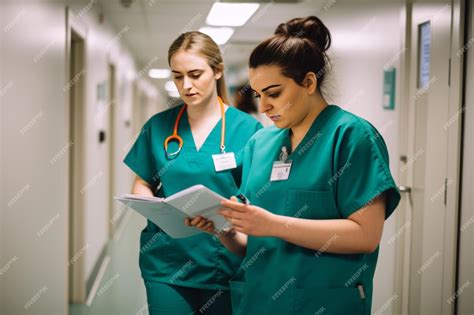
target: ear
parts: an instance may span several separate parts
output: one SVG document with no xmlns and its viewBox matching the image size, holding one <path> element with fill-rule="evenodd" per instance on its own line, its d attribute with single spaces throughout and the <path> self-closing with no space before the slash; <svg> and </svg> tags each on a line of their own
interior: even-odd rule
<svg viewBox="0 0 474 315">
<path fill-rule="evenodd" d="M 215 69 L 214 72 L 216 81 L 217 80 L 218 80 L 223 76 L 223 72 L 224 68 L 223 64 L 219 64 Z"/>
<path fill-rule="evenodd" d="M 311 95 L 315 93 L 317 89 L 318 83 L 317 78 L 314 72 L 308 72 L 305 77 L 303 81 L 303 86 L 307 89 L 308 95 Z"/>
</svg>

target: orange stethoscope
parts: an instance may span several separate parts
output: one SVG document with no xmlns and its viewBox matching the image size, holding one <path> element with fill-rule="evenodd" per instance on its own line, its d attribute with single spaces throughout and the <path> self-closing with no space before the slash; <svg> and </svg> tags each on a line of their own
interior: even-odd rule
<svg viewBox="0 0 474 315">
<path fill-rule="evenodd" d="M 179 113 L 175 122 L 173 134 L 166 138 L 164 142 L 164 148 L 168 159 L 173 159 L 177 157 L 181 150 L 183 146 L 183 139 L 178 135 L 178 131 L 179 123 L 183 114 L 187 107 L 185 103 Z M 222 119 L 221 136 L 220 149 L 222 154 L 226 153 L 225 152 L 225 107 L 222 100 L 218 95 L 218 99 L 221 110 Z M 178 141 L 178 149 L 174 152 L 168 152 L 168 145 L 170 141 Z"/>
</svg>

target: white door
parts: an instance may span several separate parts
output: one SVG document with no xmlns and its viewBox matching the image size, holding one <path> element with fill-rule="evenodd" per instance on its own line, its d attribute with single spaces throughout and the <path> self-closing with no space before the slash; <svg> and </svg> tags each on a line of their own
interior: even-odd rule
<svg viewBox="0 0 474 315">
<path fill-rule="evenodd" d="M 411 192 L 405 195 L 409 201 L 403 225 L 409 227 L 403 248 L 405 255 L 402 276 L 401 307 L 398 311 L 404 314 L 451 314 L 455 306 L 447 302 L 453 291 L 455 283 L 455 253 L 457 208 L 448 200 L 453 194 L 448 191 L 456 188 L 458 177 L 449 165 L 457 153 L 452 150 L 452 126 L 457 124 L 450 124 L 453 102 L 453 87 L 450 81 L 451 71 L 450 60 L 452 53 L 452 22 L 453 6 L 451 1 L 439 0 L 416 0 L 408 4 L 406 44 L 407 49 L 405 100 L 408 107 L 406 114 L 407 139 L 406 144 L 406 155 L 402 157 L 401 178 L 405 178 Z"/>
<path fill-rule="evenodd" d="M 84 278 L 84 261 L 82 254 L 87 247 L 84 240 L 83 206 L 84 202 L 83 197 L 80 191 L 83 186 L 83 180 L 84 168 L 83 164 L 84 158 L 84 107 L 85 75 L 80 73 L 84 71 L 86 62 L 85 58 L 86 46 L 86 30 L 68 8 L 67 13 L 67 45 L 68 83 L 69 106 L 68 110 L 69 130 L 69 140 L 68 144 L 69 154 L 69 170 L 68 177 L 69 190 L 68 201 L 69 205 L 68 222 L 68 259 L 66 263 L 68 269 L 69 303 L 81 303 L 85 301 L 86 295 L 86 288 Z M 69 82 L 75 82 L 73 85 Z"/>
<path fill-rule="evenodd" d="M 116 72 L 114 64 L 109 64 L 108 71 L 108 99 L 107 104 L 108 126 L 106 134 L 106 142 L 108 142 L 108 166 L 109 164 L 108 173 L 108 208 L 109 216 L 108 214 L 109 222 L 109 238 L 112 239 L 114 235 L 116 227 L 115 220 L 116 213 L 115 209 L 116 203 L 113 198 L 115 195 L 115 182 L 116 178 L 115 173 L 116 169 L 115 160 L 115 138 L 116 128 L 115 124 L 116 118 L 116 106 L 117 102 L 116 95 Z"/>
</svg>

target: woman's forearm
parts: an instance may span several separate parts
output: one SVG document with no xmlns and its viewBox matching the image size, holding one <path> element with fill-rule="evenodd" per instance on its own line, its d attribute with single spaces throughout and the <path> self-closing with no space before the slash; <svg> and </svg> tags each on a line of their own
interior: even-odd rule
<svg viewBox="0 0 474 315">
<path fill-rule="evenodd" d="M 331 220 L 318 220 L 302 219 L 290 217 L 278 216 L 278 222 L 272 230 L 271 236 L 277 237 L 294 244 L 306 248 L 323 252 L 340 253 L 361 253 L 370 251 L 365 241 L 365 237 L 362 229 L 357 223 L 347 219 Z"/>
<path fill-rule="evenodd" d="M 237 255 L 241 257 L 245 257 L 246 253 L 247 243 L 247 235 L 233 230 L 227 233 L 217 233 L 216 235 L 224 246 L 230 251 Z"/>
<path fill-rule="evenodd" d="M 383 227 L 384 211 L 376 211 L 375 215 L 379 220 L 372 220 L 373 224 L 364 224 L 364 226 L 355 220 L 347 219 L 321 220 L 303 219 L 291 217 L 279 216 L 275 216 L 275 222 L 272 226 L 271 231 L 272 236 L 280 238 L 296 245 L 321 252 L 326 252 L 343 254 L 370 253 L 376 249 L 380 241 L 380 237 Z M 366 214 L 356 214 L 357 216 Z"/>
<path fill-rule="evenodd" d="M 141 179 L 137 177 L 135 180 L 132 190 L 132 194 L 136 195 L 149 196 L 153 197 L 154 195 L 151 186 Z"/>
</svg>

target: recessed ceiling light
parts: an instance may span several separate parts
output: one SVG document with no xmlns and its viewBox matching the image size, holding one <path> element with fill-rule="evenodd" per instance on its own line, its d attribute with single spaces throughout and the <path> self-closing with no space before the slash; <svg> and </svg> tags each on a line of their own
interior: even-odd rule
<svg viewBox="0 0 474 315">
<path fill-rule="evenodd" d="M 257 10 L 261 4 L 255 3 L 229 3 L 215 2 L 212 7 L 207 17 L 206 22 L 207 24 L 215 26 L 241 26 L 245 24 L 249 19 Z"/>
<path fill-rule="evenodd" d="M 152 78 L 156 79 L 160 79 L 169 78 L 171 74 L 171 71 L 168 69 L 158 69 L 154 68 L 149 70 L 148 75 Z"/>
<path fill-rule="evenodd" d="M 180 96 L 179 92 L 177 91 L 169 91 L 168 94 L 170 97 L 179 98 Z"/>
<path fill-rule="evenodd" d="M 208 35 L 219 45 L 224 45 L 230 39 L 234 32 L 235 31 L 231 28 L 227 27 L 203 27 L 199 29 L 199 31 Z"/>
<path fill-rule="evenodd" d="M 167 81 L 165 84 L 165 90 L 169 92 L 176 92 L 178 91 L 176 87 L 176 86 L 173 81 Z"/>
</svg>

